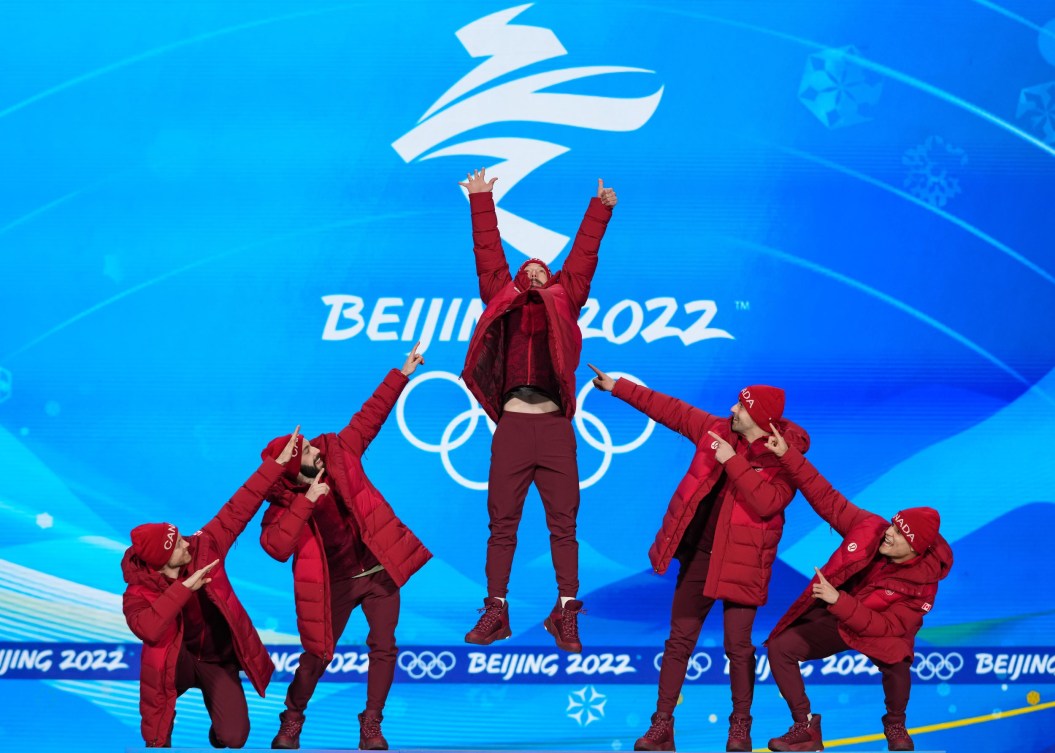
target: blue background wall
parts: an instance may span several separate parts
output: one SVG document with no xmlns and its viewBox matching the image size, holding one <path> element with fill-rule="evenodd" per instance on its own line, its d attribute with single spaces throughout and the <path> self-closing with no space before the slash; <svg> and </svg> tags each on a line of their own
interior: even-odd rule
<svg viewBox="0 0 1055 753">
<path fill-rule="evenodd" d="M 1055 3 L 1026 1 L 591 3 L 52 2 L 0 1 L 0 618 L 0 729 L 6 741 L 48 751 L 78 740 L 99 751 L 139 744 L 135 644 L 121 617 L 119 560 L 131 526 L 162 518 L 194 531 L 254 469 L 265 441 L 301 423 L 308 436 L 340 428 L 419 337 L 428 358 L 366 458 L 369 475 L 437 557 L 405 587 L 399 638 L 405 651 L 385 716 L 393 746 L 626 749 L 647 726 L 674 578 L 651 576 L 645 552 L 693 447 L 616 400 L 585 390 L 578 427 L 583 493 L 580 526 L 586 655 L 580 664 L 555 651 L 540 625 L 555 595 L 541 506 L 531 492 L 510 587 L 514 639 L 473 655 L 461 641 L 482 598 L 488 426 L 458 383 L 476 291 L 466 202 L 455 181 L 482 164 L 495 176 L 510 263 L 541 254 L 558 266 L 599 176 L 620 194 L 586 312 L 582 387 L 589 361 L 724 415 L 742 385 L 764 381 L 787 389 L 787 414 L 812 433 L 812 461 L 858 504 L 885 515 L 919 503 L 938 507 L 958 560 L 922 630 L 909 723 L 922 749 L 1045 750 L 1055 692 L 1052 429 L 1055 425 L 1055 251 L 1051 213 L 1055 169 Z M 258 548 L 255 522 L 229 559 L 228 572 L 283 671 L 297 651 L 289 569 Z M 676 717 L 679 748 L 721 748 L 729 705 L 719 620 L 711 621 Z M 302 741 L 307 746 L 354 746 L 362 700 L 362 616 L 355 615 L 342 641 L 348 653 L 316 694 Z M 882 731 L 879 678 L 821 662 L 807 681 L 830 741 L 854 741 Z M 791 504 L 769 604 L 758 614 L 757 643 L 839 541 L 799 497 Z M 755 744 L 787 729 L 788 714 L 762 661 L 755 702 Z M 269 744 L 289 674 L 280 671 L 266 700 L 251 699 L 253 747 Z M 205 745 L 207 718 L 193 692 L 180 701 L 175 745 Z M 529 654 L 542 674 L 501 674 L 508 654 Z"/>
</svg>

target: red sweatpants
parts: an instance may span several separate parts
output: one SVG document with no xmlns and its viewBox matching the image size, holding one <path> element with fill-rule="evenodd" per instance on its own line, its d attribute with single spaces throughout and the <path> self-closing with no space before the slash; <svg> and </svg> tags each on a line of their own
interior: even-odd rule
<svg viewBox="0 0 1055 753">
<path fill-rule="evenodd" d="M 576 596 L 578 591 L 578 545 L 576 537 L 576 521 L 580 498 L 575 436 L 571 422 L 559 412 L 536 414 L 504 412 L 499 421 L 492 442 L 492 453 L 488 486 L 489 537 L 485 570 L 488 583 L 488 596 L 506 598 L 523 505 L 530 484 L 534 481 L 543 502 L 550 536 L 551 555 L 556 575 L 559 596 Z"/>
<path fill-rule="evenodd" d="M 850 648 L 838 633 L 838 620 L 818 602 L 789 627 L 768 642 L 768 655 L 773 677 L 792 714 L 793 721 L 806 721 L 811 710 L 798 662 L 827 657 Z M 887 712 L 883 719 L 884 725 L 895 723 L 904 724 L 911 686 L 910 659 L 890 664 L 868 657 L 881 672 Z"/>
<path fill-rule="evenodd" d="M 385 570 L 358 578 L 347 578 L 331 581 L 330 586 L 332 628 L 335 642 L 339 640 L 355 607 L 361 605 L 369 630 L 366 641 L 369 649 L 369 666 L 367 676 L 367 709 L 382 712 L 393 681 L 398 651 L 395 636 L 400 607 L 400 590 Z M 327 665 L 319 656 L 304 651 L 294 677 L 288 688 L 285 705 L 291 711 L 304 712 Z"/>
<path fill-rule="evenodd" d="M 664 647 L 664 653 L 660 670 L 657 711 L 673 713 L 684 682 L 689 661 L 694 650 L 704 622 L 716 600 L 702 596 L 711 554 L 697 550 L 688 565 L 683 563 L 678 576 L 671 611 L 671 630 Z M 744 716 L 750 716 L 755 675 L 755 647 L 752 641 L 752 628 L 757 608 L 723 600 L 724 636 L 724 649 L 730 663 L 729 668 L 733 713 Z"/>
<path fill-rule="evenodd" d="M 200 688 L 211 721 L 213 735 L 221 747 L 236 748 L 243 747 L 249 735 L 250 725 L 246 699 L 239 675 L 239 667 L 235 664 L 217 664 L 198 660 L 182 649 L 178 655 L 175 681 L 177 695 L 181 695 L 191 688 Z"/>
</svg>

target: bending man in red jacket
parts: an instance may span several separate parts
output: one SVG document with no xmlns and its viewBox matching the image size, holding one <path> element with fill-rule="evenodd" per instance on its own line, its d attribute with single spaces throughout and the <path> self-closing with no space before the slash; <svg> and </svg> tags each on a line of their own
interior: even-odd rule
<svg viewBox="0 0 1055 753">
<path fill-rule="evenodd" d="M 946 577 L 953 563 L 952 550 L 939 532 L 940 514 L 930 507 L 906 508 L 888 520 L 857 507 L 842 495 L 794 448 L 790 448 L 775 428 L 767 443 L 812 508 L 844 538 L 843 542 L 772 631 L 767 641 L 773 677 L 792 714 L 793 724 L 787 733 L 768 742 L 773 751 L 822 751 L 821 714 L 812 714 L 798 662 L 822 658 L 851 648 L 865 654 L 881 672 L 887 711 L 882 721 L 890 750 L 914 750 L 913 743 L 905 727 L 915 637 L 933 604 L 940 580 Z"/>
<path fill-rule="evenodd" d="M 481 298 L 486 307 L 471 339 L 462 375 L 463 382 L 497 426 L 493 439 L 488 485 L 489 536 L 485 571 L 488 591 L 480 619 L 464 640 L 482 646 L 512 636 L 506 597 L 524 499 L 533 481 L 544 504 L 559 598 L 543 624 L 562 651 L 581 652 L 577 616 L 580 611 L 576 522 L 579 503 L 579 482 L 574 431 L 571 422 L 576 406 L 575 373 L 583 344 L 577 316 L 588 299 L 599 247 L 618 197 L 598 179 L 597 197 L 591 200 L 563 269 L 554 275 L 540 259 L 526 260 L 512 277 L 499 234 L 492 190 L 496 177 L 486 181 L 483 169 L 471 173 L 462 185 L 469 193 L 476 263 Z"/>
<path fill-rule="evenodd" d="M 292 464 L 268 498 L 270 505 L 262 521 L 261 545 L 273 558 L 284 562 L 293 556 L 294 590 L 298 627 L 304 652 L 289 688 L 272 748 L 297 749 L 307 706 L 354 608 L 360 605 L 369 627 L 366 641 L 369 651 L 366 709 L 360 716 L 360 749 L 388 749 L 381 730 L 382 712 L 394 677 L 397 655 L 395 632 L 400 610 L 400 588 L 432 555 L 400 520 L 367 478 L 361 463 L 362 455 L 381 428 L 415 369 L 424 360 L 415 347 L 400 370 L 392 369 L 371 397 L 338 434 L 324 433 L 299 447 L 299 465 Z M 279 436 L 261 453 L 265 457 L 274 456 L 288 439 Z"/>
<path fill-rule="evenodd" d="M 783 417 L 784 391 L 764 384 L 743 388 L 729 418 L 720 418 L 681 401 L 623 379 L 615 381 L 590 364 L 598 376 L 592 381 L 599 390 L 610 392 L 658 422 L 690 439 L 697 448 L 689 468 L 673 495 L 649 555 L 656 573 L 663 574 L 674 557 L 680 562 L 671 612 L 671 630 L 665 645 L 660 672 L 657 707 L 649 730 L 635 742 L 635 750 L 674 751 L 674 711 L 684 682 L 687 666 L 706 618 L 716 601 L 723 601 L 724 649 L 729 660 L 732 707 L 726 751 L 751 751 L 751 710 L 755 672 L 755 650 L 751 632 L 757 608 L 766 602 L 771 571 L 784 523 L 784 511 L 795 494 L 776 457 L 766 446 L 767 433 L 760 427 L 779 422 L 790 440 L 804 452 L 810 440 L 805 430 Z"/>
<path fill-rule="evenodd" d="M 202 529 L 186 540 L 172 523 L 154 523 L 137 526 L 131 533 L 132 546 L 125 553 L 121 566 L 127 586 L 123 599 L 124 616 L 131 631 L 143 641 L 140 688 L 141 732 L 147 747 L 170 747 L 177 697 L 193 687 L 200 688 L 211 720 L 209 740 L 213 747 L 242 748 L 250 732 L 248 709 L 238 670 L 242 669 L 262 697 L 275 667 L 226 577 L 222 562 L 234 541 L 259 509 L 268 490 L 275 483 L 293 454 L 297 429 L 273 460 L 267 458 L 252 476 Z"/>
</svg>

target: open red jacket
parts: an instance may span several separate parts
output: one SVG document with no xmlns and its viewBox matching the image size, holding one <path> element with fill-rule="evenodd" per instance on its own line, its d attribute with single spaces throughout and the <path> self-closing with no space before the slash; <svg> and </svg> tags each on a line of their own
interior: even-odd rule
<svg viewBox="0 0 1055 753">
<path fill-rule="evenodd" d="M 674 491 L 649 554 L 654 570 L 661 575 L 668 568 L 700 503 L 714 487 L 723 472 L 727 474 L 727 480 L 720 493 L 724 498 L 715 502 L 722 505 L 716 529 L 710 565 L 703 593 L 707 597 L 748 605 L 766 604 L 771 571 L 784 526 L 784 511 L 794 495 L 794 491 L 776 456 L 766 448 L 764 438 L 749 443 L 731 429 L 730 418 L 720 418 L 696 408 L 682 401 L 620 378 L 612 393 L 655 420 L 694 442 L 696 451 L 688 470 Z M 810 438 L 800 426 L 784 419 L 782 432 L 788 443 L 807 451 Z M 731 444 L 737 453 L 723 465 L 717 462 L 708 431 L 713 431 Z"/>
<path fill-rule="evenodd" d="M 481 298 L 486 307 L 472 335 L 461 377 L 466 386 L 493 421 L 498 422 L 502 409 L 506 339 L 501 317 L 511 309 L 525 304 L 529 290 L 519 290 L 514 283 L 500 238 L 492 193 L 488 192 L 469 193 L 476 264 Z M 576 407 L 576 385 L 575 372 L 581 355 L 582 337 L 578 324 L 579 312 L 588 299 L 591 281 L 597 265 L 598 253 L 612 210 L 595 197 L 591 200 L 563 268 L 538 290 L 546 311 L 551 359 L 556 372 L 560 401 L 565 417 L 572 418 Z"/>
<path fill-rule="evenodd" d="M 181 583 L 190 574 L 219 558 L 221 562 L 209 574 L 211 581 L 202 587 L 206 595 L 216 606 L 230 627 L 237 660 L 258 693 L 263 696 L 274 669 L 271 659 L 227 578 L 223 559 L 236 539 L 259 509 L 266 494 L 282 473 L 283 467 L 269 458 L 202 529 L 187 539 L 192 559 L 181 571 L 178 579 L 171 583 L 159 572 L 140 561 L 129 546 L 122 561 L 122 570 L 127 586 L 123 599 L 123 611 L 130 630 L 143 641 L 140 676 L 141 732 L 147 747 L 163 747 L 167 744 L 173 725 L 177 695 L 175 681 L 177 660 L 183 639 L 182 608 L 195 594 Z"/>
<path fill-rule="evenodd" d="M 353 515 L 366 545 L 397 585 L 401 586 L 432 557 L 431 553 L 396 515 L 390 505 L 368 479 L 361 463 L 361 457 L 386 420 L 409 379 L 397 369 L 393 369 L 341 432 L 324 434 L 311 440 L 311 444 L 321 450 L 331 491 L 337 502 Z M 330 576 L 322 538 L 312 516 L 314 505 L 305 495 L 307 487 L 297 485 L 284 475 L 268 497 L 270 505 L 262 520 L 261 545 L 273 558 L 284 562 L 293 556 L 294 592 L 299 632 L 304 649 L 326 661 L 332 659 L 336 638 L 333 634 L 330 607 Z"/>
<path fill-rule="evenodd" d="M 852 595 L 842 591 L 836 602 L 826 607 L 839 621 L 839 633 L 847 645 L 871 658 L 891 664 L 914 656 L 914 641 L 924 617 L 932 608 L 940 580 L 947 576 L 953 563 L 953 553 L 947 541 L 939 534 L 934 543 L 926 552 L 905 563 L 879 569 L 870 581 L 857 585 Z M 880 557 L 878 551 L 890 521 L 856 506 L 836 490 L 799 452 L 790 448 L 780 460 L 793 483 L 819 515 L 843 537 L 843 542 L 821 569 L 825 578 L 837 589 Z M 817 602 L 812 598 L 812 585 L 816 575 L 771 632 L 767 641 L 782 632 Z"/>
</svg>

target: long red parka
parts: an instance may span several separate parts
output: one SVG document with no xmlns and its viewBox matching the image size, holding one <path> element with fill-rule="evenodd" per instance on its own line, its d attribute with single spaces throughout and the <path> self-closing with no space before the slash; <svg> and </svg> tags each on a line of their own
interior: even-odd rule
<svg viewBox="0 0 1055 753">
<path fill-rule="evenodd" d="M 143 641 L 140 675 L 141 732 L 147 747 L 163 747 L 167 742 L 173 725 L 177 695 L 175 678 L 178 655 L 183 641 L 182 609 L 195 594 L 182 583 L 191 573 L 217 559 L 222 561 L 208 573 L 211 581 L 202 587 L 206 596 L 218 609 L 230 627 L 236 659 L 257 692 L 263 697 L 274 669 L 271 659 L 227 578 L 224 559 L 233 543 L 259 509 L 266 494 L 282 473 L 283 467 L 269 458 L 202 529 L 187 539 L 192 562 L 182 568 L 176 582 L 170 582 L 158 571 L 141 562 L 129 546 L 122 561 L 122 570 L 127 586 L 123 599 L 123 611 L 130 630 Z"/>
<path fill-rule="evenodd" d="M 339 434 L 326 433 L 309 441 L 320 449 L 334 500 L 351 513 L 361 533 L 363 541 L 397 585 L 401 586 L 432 557 L 431 553 L 396 515 L 390 505 L 368 479 L 361 463 L 361 457 L 386 420 L 409 379 L 397 369 L 392 369 L 373 394 Z M 305 495 L 306 487 L 283 477 L 268 498 L 270 505 L 262 520 L 261 545 L 272 557 L 283 562 L 293 556 L 294 591 L 298 628 L 304 649 L 326 661 L 332 659 L 336 638 L 333 634 L 330 607 L 330 577 L 322 537 L 312 516 L 314 505 Z M 355 535 L 347 527 L 347 535 Z"/>
<path fill-rule="evenodd" d="M 707 578 L 703 592 L 704 596 L 745 605 L 762 605 L 766 603 L 771 572 L 784 524 L 784 511 L 795 493 L 776 456 L 766 448 L 764 437 L 750 443 L 732 430 L 730 419 L 717 417 L 680 400 L 636 384 L 626 379 L 619 379 L 612 393 L 655 420 L 691 440 L 697 448 L 687 472 L 675 490 L 648 555 L 654 569 L 660 575 L 667 570 L 700 503 L 712 489 L 724 471 L 728 479 L 719 493 L 723 498 L 714 502 L 721 505 Z M 808 434 L 795 423 L 782 418 L 783 433 L 788 443 L 807 451 L 809 444 Z M 731 444 L 736 454 L 723 465 L 716 460 L 711 430 Z"/>
<path fill-rule="evenodd" d="M 915 637 L 921 627 L 924 616 L 932 609 L 940 580 L 947 576 L 953 563 L 953 553 L 948 543 L 939 533 L 934 543 L 926 552 L 905 563 L 869 570 L 870 578 L 853 589 L 853 594 L 841 592 L 836 602 L 826 607 L 837 618 L 839 633 L 848 646 L 868 656 L 889 664 L 913 658 Z M 836 490 L 802 454 L 790 448 L 780 460 L 791 480 L 818 514 L 843 537 L 843 542 L 821 569 L 822 574 L 837 589 L 874 562 L 890 521 L 856 506 Z M 811 595 L 815 577 L 773 629 L 767 641 L 785 630 L 817 602 Z"/>
<path fill-rule="evenodd" d="M 529 290 L 518 288 L 511 274 L 500 237 L 492 194 L 488 192 L 469 193 L 476 263 L 481 299 L 486 307 L 472 335 L 461 377 L 466 386 L 494 422 L 499 420 L 503 403 L 504 361 L 507 344 L 502 316 L 527 301 Z M 591 199 L 564 266 L 541 288 L 530 292 L 540 295 L 546 311 L 550 355 L 556 375 L 563 414 L 570 420 L 576 409 L 576 385 L 575 372 L 581 356 L 582 336 L 578 324 L 579 312 L 588 300 L 591 281 L 597 265 L 599 248 L 613 211 L 596 197 Z"/>
</svg>

